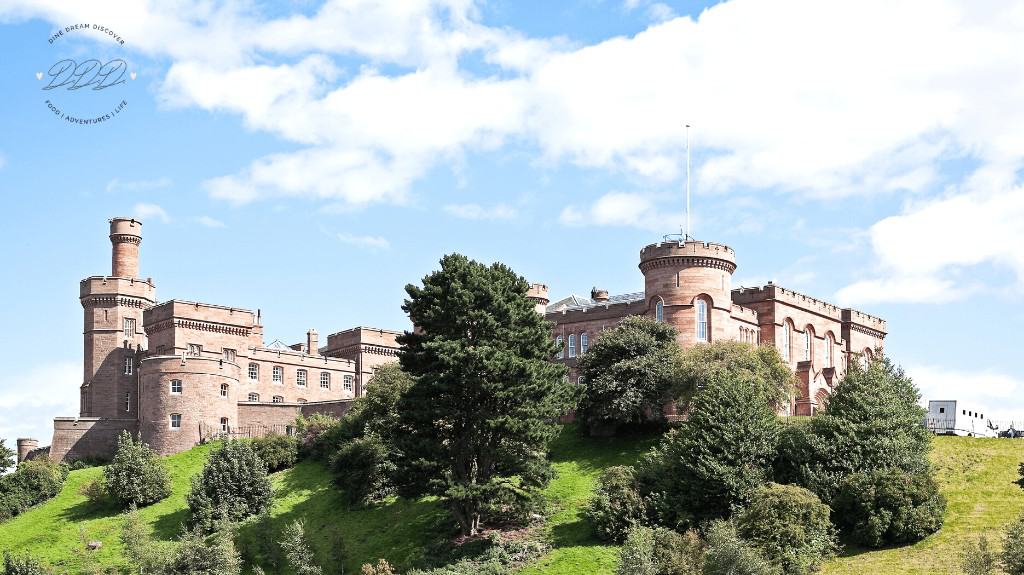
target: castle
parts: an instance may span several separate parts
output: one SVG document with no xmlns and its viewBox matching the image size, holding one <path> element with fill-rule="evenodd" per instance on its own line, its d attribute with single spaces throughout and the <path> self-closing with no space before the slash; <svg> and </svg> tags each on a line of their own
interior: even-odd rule
<svg viewBox="0 0 1024 575">
<path fill-rule="evenodd" d="M 397 360 L 396 331 L 359 327 L 328 335 L 326 345 L 320 347 L 316 330 L 308 330 L 304 342 L 288 345 L 278 342 L 264 345 L 260 311 L 180 300 L 157 303 L 153 280 L 138 277 L 142 222 L 128 218 L 111 219 L 112 269 L 110 276 L 92 276 L 81 281 L 80 299 L 84 312 L 84 356 L 79 417 L 56 417 L 49 457 L 56 460 L 111 456 L 122 429 L 138 434 L 160 454 L 178 453 L 212 437 L 260 435 L 271 432 L 288 432 L 298 415 L 320 413 L 342 416 L 363 390 L 378 365 Z M 788 414 L 811 415 L 821 408 L 851 362 L 870 358 L 881 347 L 886 333 L 886 321 L 850 308 L 844 308 L 771 284 L 757 288 L 731 288 L 731 279 L 736 266 L 734 250 L 724 245 L 684 239 L 649 245 L 641 250 L 639 268 L 644 277 L 644 292 L 610 296 L 607 291 L 594 288 L 588 298 L 572 295 L 550 303 L 547 285 L 532 283 L 528 293 L 537 311 L 553 323 L 553 338 L 562 347 L 555 360 L 564 363 L 575 380 L 577 359 L 599 335 L 629 315 L 642 315 L 673 325 L 682 348 L 723 339 L 776 347 L 798 376 L 798 396 L 784 409 Z M 18 439 L 19 461 L 39 451 L 35 439 Z"/>
</svg>

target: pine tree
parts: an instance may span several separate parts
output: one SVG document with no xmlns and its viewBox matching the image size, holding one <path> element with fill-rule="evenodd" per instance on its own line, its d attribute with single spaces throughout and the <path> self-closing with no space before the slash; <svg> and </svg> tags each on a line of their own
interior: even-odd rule
<svg viewBox="0 0 1024 575">
<path fill-rule="evenodd" d="M 15 451 L 5 445 L 5 439 L 0 439 L 0 475 L 4 474 L 10 469 L 15 466 L 14 459 L 16 455 Z"/>
<path fill-rule="evenodd" d="M 408 496 L 436 494 L 446 502 L 465 535 L 476 535 L 487 506 L 524 500 L 552 476 L 546 456 L 547 445 L 558 434 L 557 418 L 570 407 L 571 390 L 562 367 L 550 361 L 556 352 L 549 325 L 536 311 L 527 297 L 528 283 L 503 264 L 485 265 L 454 253 L 441 259 L 441 269 L 425 277 L 422 287 L 407 285 L 408 298 L 403 305 L 417 329 L 397 338 L 402 347 L 398 356 L 403 370 L 418 379 L 399 401 L 400 429 L 396 439 L 401 454 L 400 493 Z"/>
</svg>

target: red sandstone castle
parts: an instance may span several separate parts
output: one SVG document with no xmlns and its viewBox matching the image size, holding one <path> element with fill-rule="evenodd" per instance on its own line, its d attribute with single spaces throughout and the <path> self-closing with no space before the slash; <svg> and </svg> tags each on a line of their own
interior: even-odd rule
<svg viewBox="0 0 1024 575">
<path fill-rule="evenodd" d="M 153 281 L 138 277 L 142 222 L 126 218 L 111 219 L 112 275 L 92 276 L 81 281 L 80 299 L 84 310 L 84 366 L 79 417 L 56 417 L 50 457 L 55 460 L 112 455 L 120 431 L 129 429 L 163 455 L 185 450 L 206 439 L 227 434 L 262 434 L 270 430 L 285 431 L 301 413 L 344 414 L 354 397 L 358 397 L 377 366 L 396 360 L 398 332 L 359 327 L 328 335 L 326 346 L 320 347 L 316 330 L 308 331 L 305 343 L 264 345 L 260 314 L 239 308 L 177 300 L 157 303 Z M 851 361 L 868 358 L 881 347 L 887 328 L 882 319 L 775 286 L 731 289 L 731 277 L 736 268 L 734 251 L 725 245 L 686 240 L 651 244 L 640 250 L 640 268 L 645 280 L 644 292 L 614 296 L 595 288 L 589 298 L 572 295 L 549 304 L 547 285 L 533 284 L 528 292 L 538 311 L 553 323 L 553 338 L 563 346 L 556 360 L 566 364 L 575 378 L 575 362 L 602 333 L 629 315 L 644 315 L 675 326 L 682 347 L 726 339 L 777 347 L 799 377 L 799 394 L 786 409 L 788 413 L 811 415 L 823 404 Z M 19 461 L 37 447 L 34 439 L 18 439 Z"/>
</svg>

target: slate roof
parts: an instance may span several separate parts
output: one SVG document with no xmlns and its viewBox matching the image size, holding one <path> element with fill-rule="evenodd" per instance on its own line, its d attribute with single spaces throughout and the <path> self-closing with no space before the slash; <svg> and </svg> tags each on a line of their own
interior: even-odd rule
<svg viewBox="0 0 1024 575">
<path fill-rule="evenodd" d="M 636 292 L 609 296 L 608 301 L 598 301 L 573 294 L 567 297 L 549 304 L 546 308 L 547 313 L 553 312 L 572 311 L 613 305 L 634 303 L 645 299 L 645 292 Z"/>
</svg>

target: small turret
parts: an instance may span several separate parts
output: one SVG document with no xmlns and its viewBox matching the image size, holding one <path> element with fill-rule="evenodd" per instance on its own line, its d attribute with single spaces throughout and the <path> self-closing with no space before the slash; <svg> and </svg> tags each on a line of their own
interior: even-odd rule
<svg viewBox="0 0 1024 575">
<path fill-rule="evenodd" d="M 535 283 L 530 285 L 527 295 L 528 299 L 534 302 L 536 311 L 542 316 L 546 314 L 546 308 L 549 302 L 548 293 L 548 286 L 543 284 Z"/>
<path fill-rule="evenodd" d="M 26 459 L 30 453 L 38 448 L 38 440 L 31 438 L 17 438 L 17 462 L 20 463 L 26 460 Z"/>
<path fill-rule="evenodd" d="M 110 220 L 110 239 L 112 243 L 112 277 L 137 278 L 139 271 L 139 247 L 142 240 L 141 231 L 142 223 L 134 219 L 117 217 Z"/>
</svg>

